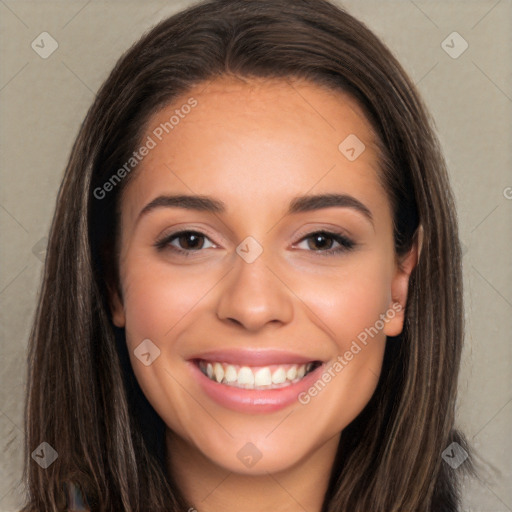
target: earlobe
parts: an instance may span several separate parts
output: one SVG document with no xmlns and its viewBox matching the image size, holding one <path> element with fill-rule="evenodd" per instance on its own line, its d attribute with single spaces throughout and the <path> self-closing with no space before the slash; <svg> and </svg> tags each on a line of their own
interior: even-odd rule
<svg viewBox="0 0 512 512">
<path fill-rule="evenodd" d="M 115 326 L 121 328 L 125 326 L 125 316 L 124 307 L 121 299 L 117 290 L 108 285 L 109 299 L 109 303 L 113 322 Z"/>
<path fill-rule="evenodd" d="M 405 315 L 405 306 L 399 301 L 395 300 L 391 305 L 386 312 L 385 326 L 383 330 L 386 336 L 396 336 L 402 333 Z"/>
<path fill-rule="evenodd" d="M 410 250 L 397 264 L 391 287 L 392 302 L 389 306 L 386 317 L 384 332 L 387 336 L 397 336 L 402 332 L 404 323 L 410 276 L 413 270 L 418 263 L 423 241 L 423 230 L 421 224 L 417 231 L 414 242 Z"/>
</svg>

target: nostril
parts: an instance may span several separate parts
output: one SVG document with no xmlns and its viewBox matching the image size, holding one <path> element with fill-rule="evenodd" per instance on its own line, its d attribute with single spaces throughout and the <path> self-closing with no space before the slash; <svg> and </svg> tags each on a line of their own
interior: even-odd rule
<svg viewBox="0 0 512 512">
<path fill-rule="evenodd" d="M 228 320 L 234 323 L 238 326 L 242 326 L 242 323 L 234 318 L 228 317 Z"/>
</svg>

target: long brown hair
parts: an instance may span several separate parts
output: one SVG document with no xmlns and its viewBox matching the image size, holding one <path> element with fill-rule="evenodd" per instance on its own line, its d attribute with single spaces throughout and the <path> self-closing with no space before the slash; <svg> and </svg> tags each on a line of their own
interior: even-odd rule
<svg viewBox="0 0 512 512">
<path fill-rule="evenodd" d="M 459 500 L 458 483 L 461 471 L 472 467 L 469 459 L 456 471 L 441 459 L 442 451 L 454 441 L 470 452 L 462 434 L 454 429 L 456 389 L 463 338 L 461 252 L 454 204 L 445 165 L 430 119 L 416 89 L 392 54 L 370 30 L 343 10 L 326 0 L 212 0 L 203 2 L 162 21 L 123 55 L 97 94 L 73 146 L 58 197 L 50 235 L 41 293 L 29 342 L 25 459 L 27 502 L 24 511 L 66 510 L 66 494 L 74 482 L 83 491 L 91 510 L 142 511 L 184 511 L 189 507 L 164 467 L 164 425 L 141 392 L 130 365 L 123 330 L 113 327 L 108 300 L 109 285 L 120 290 L 118 273 L 119 197 L 135 171 L 129 173 L 101 198 L 95 192 L 126 163 L 140 142 L 150 116 L 193 86 L 226 74 L 247 78 L 306 79 L 320 85 L 348 92 L 362 107 L 378 135 L 382 149 L 381 176 L 393 209 L 396 254 L 408 252 L 423 226 L 422 255 L 410 278 L 404 329 L 400 336 L 388 339 L 381 375 L 376 391 L 364 410 L 343 432 L 322 510 L 359 512 L 456 511 Z M 44 441 L 57 451 L 58 458 L 45 470 L 33 461 L 30 454 Z"/>
</svg>

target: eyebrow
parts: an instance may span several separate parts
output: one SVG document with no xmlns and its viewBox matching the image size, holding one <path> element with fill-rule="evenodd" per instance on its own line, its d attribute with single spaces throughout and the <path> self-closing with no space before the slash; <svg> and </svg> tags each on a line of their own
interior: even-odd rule
<svg viewBox="0 0 512 512">
<path fill-rule="evenodd" d="M 318 194 L 316 195 L 306 195 L 293 198 L 290 202 L 286 215 L 308 212 L 333 207 L 341 207 L 354 209 L 363 215 L 373 224 L 373 216 L 369 208 L 353 196 L 346 194 Z M 200 195 L 182 195 L 164 195 L 156 197 L 143 208 L 139 214 L 137 221 L 149 212 L 158 208 L 164 207 L 171 208 L 180 208 L 191 210 L 214 213 L 224 213 L 226 210 L 226 203 L 208 196 Z"/>
</svg>

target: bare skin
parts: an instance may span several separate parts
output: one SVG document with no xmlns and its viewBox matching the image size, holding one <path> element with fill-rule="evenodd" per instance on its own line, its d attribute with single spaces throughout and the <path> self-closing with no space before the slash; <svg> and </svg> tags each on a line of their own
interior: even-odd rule
<svg viewBox="0 0 512 512">
<path fill-rule="evenodd" d="M 168 467 L 191 506 L 200 511 L 320 511 L 341 431 L 360 413 L 374 392 L 381 369 L 386 337 L 401 333 L 410 273 L 417 261 L 417 247 L 399 262 L 394 251 L 390 202 L 378 178 L 379 166 L 372 128 L 352 98 L 307 82 L 244 80 L 227 77 L 200 85 L 154 115 L 147 127 L 147 136 L 192 96 L 198 103 L 146 156 L 123 194 L 120 269 L 123 297 L 112 294 L 113 323 L 125 329 L 133 369 L 144 393 L 168 427 L 166 439 Z M 204 378 L 191 370 L 191 358 L 215 349 L 259 351 L 282 350 L 321 362 L 320 377 L 342 357 L 345 362 L 320 391 L 272 412 L 236 411 L 211 398 L 197 382 Z M 205 195 L 225 203 L 225 212 L 199 211 L 172 206 L 158 206 L 139 216 L 142 209 L 156 197 L 167 194 Z M 343 194 L 355 198 L 370 212 L 370 216 L 349 204 L 287 214 L 290 201 L 298 195 Z M 147 338 L 161 351 L 151 365 L 142 364 L 133 352 Z M 337 146 L 354 133 L 366 149 L 352 162 Z M 264 251 L 250 264 L 235 250 L 250 235 Z M 383 327 L 350 357 L 351 346 L 365 330 L 381 323 Z M 246 465 L 238 454 L 250 442 L 261 456 L 255 465 Z M 319 232 L 340 233 L 353 244 L 345 246 L 329 236 L 319 239 L 311 235 Z M 166 237 L 183 231 L 200 232 L 199 238 Z M 165 238 L 167 242 L 160 251 L 154 244 Z"/>
</svg>

